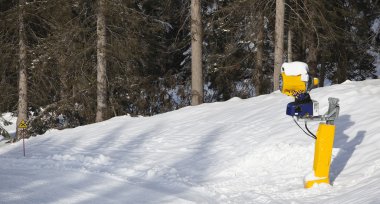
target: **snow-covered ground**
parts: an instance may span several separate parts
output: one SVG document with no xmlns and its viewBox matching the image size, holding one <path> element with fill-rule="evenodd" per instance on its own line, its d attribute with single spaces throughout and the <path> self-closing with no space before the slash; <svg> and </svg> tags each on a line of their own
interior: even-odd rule
<svg viewBox="0 0 380 204">
<path fill-rule="evenodd" d="M 5 113 L 1 115 L 0 116 L 0 125 L 3 129 L 7 131 L 10 136 L 14 136 L 16 131 L 16 122 L 17 118 L 12 115 L 12 113 Z M 5 143 L 3 135 L 2 136 L 0 132 L 0 146 L 1 146 Z M 6 120 L 7 122 L 7 123 L 5 122 Z"/>
<path fill-rule="evenodd" d="M 316 89 L 311 92 L 312 98 L 320 102 L 321 112 L 326 112 L 328 104 L 328 97 L 340 97 L 341 113 L 336 122 L 336 131 L 330 177 L 334 186 L 321 185 L 308 189 L 303 189 L 303 179 L 312 169 L 314 149 L 314 140 L 308 137 L 293 123 L 292 118 L 285 115 L 286 104 L 293 99 L 278 92 L 244 100 L 235 98 L 223 103 L 204 104 L 150 117 L 116 117 L 104 122 L 61 131 L 53 130 L 43 135 L 26 140 L 26 158 L 22 154 L 22 142 L 7 145 L 0 147 L 0 203 L 208 203 L 380 203 L 380 80 L 369 80 L 362 82 L 346 82 L 342 84 Z M 309 127 L 315 131 L 318 124 L 314 124 Z"/>
</svg>

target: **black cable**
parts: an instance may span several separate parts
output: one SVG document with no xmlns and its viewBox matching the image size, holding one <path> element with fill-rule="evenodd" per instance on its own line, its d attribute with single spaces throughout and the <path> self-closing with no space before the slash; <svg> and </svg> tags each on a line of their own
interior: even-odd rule
<svg viewBox="0 0 380 204">
<path fill-rule="evenodd" d="M 300 129 L 308 136 L 314 139 L 316 139 L 316 136 L 311 135 L 306 132 L 298 123 L 293 116 L 293 120 Z"/>
<path fill-rule="evenodd" d="M 312 133 L 308 128 L 307 126 L 307 122 L 305 120 L 305 127 L 308 132 L 312 135 L 314 139 L 317 139 L 317 136 Z"/>
</svg>

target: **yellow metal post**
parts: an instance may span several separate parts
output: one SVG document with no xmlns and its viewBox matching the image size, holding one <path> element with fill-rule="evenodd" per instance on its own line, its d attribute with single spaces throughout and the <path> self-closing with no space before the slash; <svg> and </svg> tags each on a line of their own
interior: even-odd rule
<svg viewBox="0 0 380 204">
<path fill-rule="evenodd" d="M 313 164 L 314 175 L 305 179 L 305 188 L 310 188 L 316 183 L 325 183 L 329 184 L 330 182 L 329 178 L 329 174 L 331 159 L 333 144 L 334 141 L 335 125 L 320 123 L 317 133 L 317 139 L 315 144 L 314 165 Z"/>
</svg>

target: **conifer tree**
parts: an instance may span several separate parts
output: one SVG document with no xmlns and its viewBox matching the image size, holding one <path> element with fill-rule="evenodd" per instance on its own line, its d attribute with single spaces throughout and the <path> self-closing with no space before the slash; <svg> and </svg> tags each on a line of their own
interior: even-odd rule
<svg viewBox="0 0 380 204">
<path fill-rule="evenodd" d="M 106 23 L 105 14 L 106 0 L 98 0 L 97 23 L 97 103 L 96 122 L 102 122 L 105 118 L 107 107 L 107 92 L 106 69 Z"/>
<path fill-rule="evenodd" d="M 17 127 L 19 126 L 19 125 L 22 121 L 27 122 L 28 118 L 27 110 L 28 100 L 27 94 L 28 94 L 27 87 L 28 89 L 28 84 L 27 79 L 28 81 L 26 58 L 27 54 L 26 39 L 24 19 L 26 2 L 25 0 L 19 0 L 19 16 L 18 20 L 19 28 L 19 88 L 18 92 L 19 96 L 18 105 L 18 116 L 16 124 L 17 126 L 16 136 L 16 140 L 19 140 L 21 137 L 21 129 Z"/>
<path fill-rule="evenodd" d="M 204 92 L 203 89 L 203 80 L 202 57 L 202 49 L 203 37 L 202 29 L 201 6 L 201 0 L 191 0 L 191 52 L 192 82 L 192 100 L 191 105 L 198 105 L 203 103 Z"/>
<path fill-rule="evenodd" d="M 276 11 L 275 32 L 275 48 L 274 55 L 275 57 L 274 61 L 273 84 L 273 90 L 275 91 L 279 89 L 279 83 L 280 69 L 283 62 L 284 42 L 284 28 L 285 8 L 285 4 L 284 0 L 276 0 Z"/>
</svg>

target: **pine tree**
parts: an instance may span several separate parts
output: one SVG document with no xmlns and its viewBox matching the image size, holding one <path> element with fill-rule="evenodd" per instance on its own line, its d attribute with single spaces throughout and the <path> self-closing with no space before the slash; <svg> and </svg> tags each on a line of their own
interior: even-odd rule
<svg viewBox="0 0 380 204">
<path fill-rule="evenodd" d="M 104 120 L 106 116 L 107 102 L 107 92 L 106 69 L 106 23 L 105 14 L 106 0 L 98 0 L 97 23 L 97 103 L 96 122 L 100 122 Z"/>
<path fill-rule="evenodd" d="M 27 88 L 28 88 L 27 81 L 28 80 L 27 71 L 26 57 L 27 53 L 26 43 L 26 39 L 24 19 L 26 2 L 25 0 L 20 0 L 19 3 L 19 22 L 18 20 L 19 28 L 19 93 L 18 110 L 17 127 L 22 121 L 26 122 L 28 120 L 27 107 L 28 102 L 27 93 L 28 93 Z M 21 137 L 21 129 L 17 128 L 16 136 L 16 140 L 19 140 Z"/>
<path fill-rule="evenodd" d="M 276 13 L 275 34 L 275 50 L 274 54 L 275 58 L 274 66 L 273 79 L 273 90 L 275 91 L 279 89 L 279 83 L 280 69 L 283 62 L 284 42 L 284 28 L 285 8 L 285 4 L 284 0 L 276 0 Z"/>
<path fill-rule="evenodd" d="M 203 36 L 202 29 L 201 6 L 201 0 L 192 0 L 191 3 L 191 56 L 192 62 L 191 60 L 192 74 L 192 105 L 198 105 L 203 103 L 203 99 L 204 95 L 203 86 L 202 52 Z"/>
</svg>

